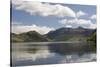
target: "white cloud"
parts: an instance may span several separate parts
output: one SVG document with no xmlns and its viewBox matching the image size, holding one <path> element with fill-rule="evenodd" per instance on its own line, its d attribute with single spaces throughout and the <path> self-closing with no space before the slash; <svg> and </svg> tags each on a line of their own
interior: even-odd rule
<svg viewBox="0 0 100 67">
<path fill-rule="evenodd" d="M 79 11 L 76 13 L 77 17 L 78 17 L 86 15 L 86 13 L 82 11 Z"/>
<path fill-rule="evenodd" d="M 12 32 L 15 33 L 19 34 L 20 33 L 31 31 L 34 31 L 32 30 L 36 31 L 41 34 L 45 34 L 52 30 L 54 30 L 54 28 L 52 28 L 44 26 L 38 26 L 34 24 L 32 25 L 18 25 L 12 26 Z"/>
<path fill-rule="evenodd" d="M 68 20 L 66 19 L 62 19 L 64 20 L 60 20 L 59 23 L 64 25 L 68 23 Z"/>
<path fill-rule="evenodd" d="M 12 25 L 22 25 L 22 23 L 20 22 L 16 22 L 12 21 Z"/>
<path fill-rule="evenodd" d="M 51 15 L 61 17 L 69 16 L 70 17 L 75 17 L 75 12 L 70 8 L 69 7 L 58 4 L 53 5 L 49 3 L 45 3 L 34 1 L 28 1 L 16 0 L 12 0 L 12 3 L 17 10 L 22 10 L 27 12 L 31 14 L 31 15 L 35 15 L 46 16 L 50 16 Z"/>
<path fill-rule="evenodd" d="M 97 24 L 91 24 L 89 27 L 89 28 L 94 29 L 97 27 Z"/>
<path fill-rule="evenodd" d="M 79 22 L 76 24 L 83 25 L 88 25 L 92 23 L 91 20 L 80 19 L 76 21 Z"/>
<path fill-rule="evenodd" d="M 96 24 L 92 23 L 91 20 L 79 19 L 73 19 L 67 20 L 69 19 L 64 19 L 58 22 L 60 23 L 66 26 L 66 25 L 71 27 L 75 28 L 79 26 L 81 26 L 85 28 L 95 29 L 96 28 Z"/>
<path fill-rule="evenodd" d="M 97 18 L 96 14 L 94 15 L 93 15 L 89 18 L 92 19 L 96 19 Z"/>
<path fill-rule="evenodd" d="M 71 25 L 67 25 L 64 27 L 71 28 L 73 27 Z"/>
</svg>

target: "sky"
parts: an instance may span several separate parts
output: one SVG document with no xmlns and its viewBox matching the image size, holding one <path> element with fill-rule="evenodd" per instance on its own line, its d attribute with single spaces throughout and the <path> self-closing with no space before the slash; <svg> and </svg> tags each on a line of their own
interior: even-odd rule
<svg viewBox="0 0 100 67">
<path fill-rule="evenodd" d="M 97 28 L 96 27 L 96 6 L 92 5 L 82 5 L 70 4 L 54 3 L 44 2 L 32 1 L 28 1 L 16 0 L 12 0 L 12 18 L 11 16 L 12 20 L 11 22 L 12 24 L 12 32 L 15 33 L 19 33 L 17 34 L 24 32 L 32 31 L 34 30 L 40 33 L 41 34 L 45 34 L 49 32 L 50 31 L 55 30 L 59 28 L 65 27 L 72 28 L 76 28 L 80 26 L 84 28 L 93 29 Z"/>
</svg>

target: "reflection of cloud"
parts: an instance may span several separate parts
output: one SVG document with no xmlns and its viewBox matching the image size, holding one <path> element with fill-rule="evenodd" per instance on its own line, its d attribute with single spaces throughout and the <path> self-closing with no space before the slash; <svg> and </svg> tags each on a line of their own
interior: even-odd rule
<svg viewBox="0 0 100 67">
<path fill-rule="evenodd" d="M 54 28 L 52 28 L 45 26 L 38 26 L 34 24 L 32 25 L 16 25 L 12 26 L 12 32 L 14 33 L 18 33 L 16 34 L 21 33 L 30 31 L 34 31 L 34 30 L 41 34 L 45 34 L 52 30 L 54 30 Z"/>
<path fill-rule="evenodd" d="M 55 53 L 51 53 L 47 50 L 40 50 L 35 53 L 34 54 L 30 53 L 23 53 L 25 52 L 18 54 L 16 52 L 14 56 L 13 54 L 13 61 L 16 62 L 16 61 L 23 62 L 28 62 L 26 64 L 30 61 L 32 61 L 31 64 L 33 63 L 34 65 L 35 61 L 39 60 L 37 61 L 41 60 L 39 61 L 47 60 L 42 63 L 50 62 L 48 61 L 50 61 L 51 64 L 52 62 L 55 63 L 71 63 L 84 62 L 96 61 L 96 54 L 94 53 L 83 54 L 83 55 L 74 54 L 63 56 L 64 55 L 59 56 L 61 55 Z M 43 62 L 39 62 L 41 63 Z M 15 59 L 15 60 L 14 61 L 14 59 Z M 48 59 L 49 59 L 50 60 L 48 60 Z"/>
<path fill-rule="evenodd" d="M 33 53 L 26 53 L 22 52 L 24 53 L 18 52 L 14 54 L 13 55 L 13 61 L 20 61 L 24 60 L 25 61 L 29 60 L 36 61 L 37 59 L 41 59 L 45 58 L 43 59 L 49 58 L 55 56 L 55 53 L 51 53 L 47 50 L 38 50 L 37 52 L 32 54 Z"/>
<path fill-rule="evenodd" d="M 83 62 L 87 62 L 96 60 L 96 54 L 92 53 L 88 54 L 84 54 L 81 56 L 80 56 L 76 54 L 70 55 L 66 55 L 64 59 L 58 62 L 61 63 L 72 63 Z"/>
<path fill-rule="evenodd" d="M 92 23 L 91 20 L 79 19 L 73 19 L 67 20 L 69 19 L 64 19 L 58 22 L 64 25 L 73 26 L 71 27 L 75 28 L 79 26 L 81 26 L 85 28 L 95 29 L 96 28 L 96 24 Z"/>
<path fill-rule="evenodd" d="M 51 53 L 47 50 L 40 50 L 35 53 L 37 54 L 33 54 L 33 57 L 32 58 L 35 62 L 36 59 L 47 58 L 52 57 L 56 54 L 52 53 Z"/>
<path fill-rule="evenodd" d="M 80 58 L 76 60 L 77 62 L 81 62 L 90 61 L 96 60 L 96 54 L 92 53 L 88 54 L 85 54 L 79 57 Z M 74 62 L 75 62 L 76 61 L 74 61 Z"/>
<path fill-rule="evenodd" d="M 71 17 L 75 17 L 75 12 L 70 8 L 66 6 L 66 7 L 59 4 L 57 4 L 53 5 L 49 3 L 45 3 L 33 1 L 28 1 L 16 0 L 12 0 L 12 4 L 15 6 L 16 10 L 22 10 L 27 12 L 31 14 L 31 15 L 35 15 L 46 16 L 50 16 L 50 15 L 62 17 L 67 16 Z"/>
</svg>

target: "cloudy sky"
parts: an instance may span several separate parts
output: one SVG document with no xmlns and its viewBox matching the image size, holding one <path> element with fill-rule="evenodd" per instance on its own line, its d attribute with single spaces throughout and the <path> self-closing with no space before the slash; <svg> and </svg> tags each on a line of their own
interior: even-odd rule
<svg viewBox="0 0 100 67">
<path fill-rule="evenodd" d="M 51 3 L 42 2 L 30 1 L 13 0 L 12 1 L 12 32 L 15 33 L 20 33 L 29 31 L 34 30 L 40 33 L 41 34 L 45 34 L 52 30 L 53 30 L 63 27 L 67 27 L 76 28 L 80 26 L 85 28 L 94 29 L 96 28 L 96 6 L 90 5 L 92 6 L 86 5 L 81 5 L 67 4 Z"/>
</svg>

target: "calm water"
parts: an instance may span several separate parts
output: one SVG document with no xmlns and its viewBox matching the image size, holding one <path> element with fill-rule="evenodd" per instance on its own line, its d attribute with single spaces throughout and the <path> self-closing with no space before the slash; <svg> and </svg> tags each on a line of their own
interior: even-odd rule
<svg viewBox="0 0 100 67">
<path fill-rule="evenodd" d="M 95 44 L 92 43 L 94 42 L 85 43 L 87 42 L 31 42 L 27 43 L 13 43 L 12 46 L 12 65 L 15 66 L 25 66 L 38 65 L 49 64 L 70 63 L 85 62 L 89 62 L 96 61 L 96 48 Z"/>
</svg>

